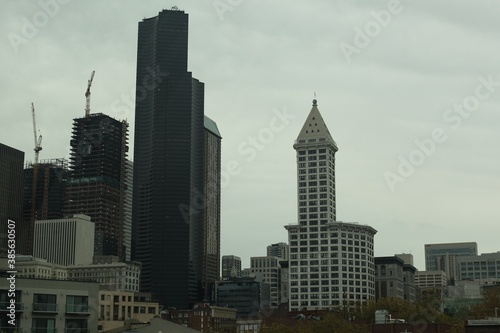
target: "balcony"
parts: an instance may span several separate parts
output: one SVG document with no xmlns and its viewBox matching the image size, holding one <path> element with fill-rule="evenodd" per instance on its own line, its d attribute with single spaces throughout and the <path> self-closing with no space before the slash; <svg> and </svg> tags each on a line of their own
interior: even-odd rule
<svg viewBox="0 0 500 333">
<path fill-rule="evenodd" d="M 31 329 L 31 333 L 57 333 L 57 329 L 53 328 L 41 327 L 35 327 Z"/>
<path fill-rule="evenodd" d="M 10 302 L 0 302 L 0 312 L 8 312 L 10 311 L 12 306 Z M 19 302 L 14 303 L 15 312 L 23 312 L 24 308 L 24 304 Z"/>
<path fill-rule="evenodd" d="M 74 328 L 65 328 L 64 333 L 90 333 L 90 330 L 86 328 L 80 328 L 76 327 Z"/>
<path fill-rule="evenodd" d="M 90 307 L 86 304 L 66 304 L 66 313 L 77 314 L 84 314 L 88 315 L 90 312 Z"/>
<path fill-rule="evenodd" d="M 58 312 L 58 308 L 57 304 L 53 303 L 33 303 L 33 312 L 50 313 L 56 313 Z"/>
</svg>

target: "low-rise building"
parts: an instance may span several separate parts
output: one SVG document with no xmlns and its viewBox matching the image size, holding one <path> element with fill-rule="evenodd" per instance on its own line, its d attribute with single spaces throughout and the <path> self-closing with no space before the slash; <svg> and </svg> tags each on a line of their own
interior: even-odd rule
<svg viewBox="0 0 500 333">
<path fill-rule="evenodd" d="M 441 287 L 447 285 L 447 274 L 443 271 L 417 271 L 415 274 L 415 284 L 418 288 L 425 289 L 423 288 Z"/>
<path fill-rule="evenodd" d="M 415 285 L 415 279 L 414 279 L 416 268 L 410 264 L 406 264 L 403 259 L 397 256 L 391 257 L 375 257 L 375 283 L 376 299 L 391 297 L 403 299 L 414 302 L 416 298 Z"/>
<path fill-rule="evenodd" d="M 80 280 L 97 281 L 102 285 L 110 287 L 115 290 L 120 291 L 127 291 L 138 292 L 140 289 L 140 285 L 141 263 L 136 261 L 120 262 L 118 257 L 114 256 L 96 256 L 92 264 L 88 265 L 70 266 L 67 267 L 68 275 L 68 279 Z"/>
<path fill-rule="evenodd" d="M 102 287 L 99 293 L 99 312 L 98 331 L 103 332 L 125 326 L 127 322 L 142 323 L 146 323 L 156 316 L 160 315 L 160 307 L 158 302 L 153 302 L 151 294 L 125 291 L 107 290 Z"/>
<path fill-rule="evenodd" d="M 48 333 L 68 333 L 72 332 L 87 333 L 97 333 L 97 312 L 99 308 L 98 299 L 99 286 L 97 283 L 43 279 L 33 279 L 16 277 L 15 284 L 15 297 L 11 297 L 7 285 L 0 287 L 0 331 L 8 333 L 19 332 Z M 9 307 L 11 298 L 15 300 L 15 309 L 11 312 Z M 14 314 L 14 326 L 10 322 L 9 312 Z"/>
<path fill-rule="evenodd" d="M 232 332 L 236 325 L 236 309 L 205 304 L 197 304 L 190 310 L 180 310 L 173 308 L 169 308 L 162 313 L 162 318 L 185 326 L 196 330 L 200 332 L 212 332 L 217 331 L 226 332 L 224 331 Z"/>
<path fill-rule="evenodd" d="M 66 266 L 56 264 L 48 262 L 46 259 L 36 258 L 32 256 L 26 255 L 16 255 L 16 263 L 17 275 L 20 277 L 42 279 L 46 279 L 67 280 L 67 271 Z"/>
<path fill-rule="evenodd" d="M 218 282 L 217 305 L 222 307 L 235 308 L 237 311 L 237 318 L 257 318 L 262 309 L 269 309 L 270 299 L 270 289 L 268 284 L 259 282 L 252 278 L 232 278 L 231 280 Z"/>
</svg>

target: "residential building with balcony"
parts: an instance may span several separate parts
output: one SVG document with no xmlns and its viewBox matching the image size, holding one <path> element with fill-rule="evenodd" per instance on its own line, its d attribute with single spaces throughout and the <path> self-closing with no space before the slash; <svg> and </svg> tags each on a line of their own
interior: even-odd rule
<svg viewBox="0 0 500 333">
<path fill-rule="evenodd" d="M 29 279 L 16 277 L 15 284 L 15 325 L 13 326 L 8 322 L 10 318 L 6 315 L 9 311 L 8 306 L 12 298 L 6 286 L 0 287 L 0 331 L 8 333 L 20 332 L 27 333 L 97 333 L 97 319 L 99 287 L 98 283 L 70 281 L 37 279 Z"/>
</svg>

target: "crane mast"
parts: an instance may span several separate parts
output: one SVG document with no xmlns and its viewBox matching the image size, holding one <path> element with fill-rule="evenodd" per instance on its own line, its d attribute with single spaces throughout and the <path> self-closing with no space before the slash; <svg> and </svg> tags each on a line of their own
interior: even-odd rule
<svg viewBox="0 0 500 333">
<path fill-rule="evenodd" d="M 86 100 L 85 117 L 89 116 L 90 112 L 90 98 L 91 94 L 90 90 L 92 82 L 94 77 L 95 71 L 93 71 L 89 80 L 88 79 L 88 84 L 87 89 L 85 94 Z"/>
<path fill-rule="evenodd" d="M 36 202 L 38 170 L 39 153 L 42 149 L 41 145 L 42 139 L 42 134 L 37 139 L 37 132 L 36 123 L 34 103 L 31 104 L 33 125 L 34 141 L 35 145 L 34 149 L 35 153 L 35 161 L 33 165 L 33 173 L 31 207 L 30 218 L 29 233 L 29 237 L 27 246 L 28 250 L 28 254 L 33 254 L 34 238 L 34 231 L 36 216 Z"/>
</svg>

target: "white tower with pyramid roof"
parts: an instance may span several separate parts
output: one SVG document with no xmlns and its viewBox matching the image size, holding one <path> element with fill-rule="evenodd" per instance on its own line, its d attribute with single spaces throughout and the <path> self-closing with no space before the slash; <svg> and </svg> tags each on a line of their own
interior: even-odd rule
<svg viewBox="0 0 500 333">
<path fill-rule="evenodd" d="M 335 154 L 338 150 L 337 145 L 329 131 L 317 107 L 317 101 L 313 100 L 312 108 L 293 146 L 296 151 L 297 161 L 298 207 L 298 224 L 284 226 L 288 230 L 289 242 L 289 311 L 349 308 L 375 298 L 373 241 L 376 230 L 369 226 L 336 221 L 335 162 Z"/>
</svg>

